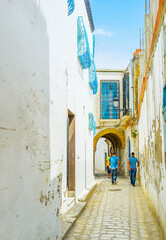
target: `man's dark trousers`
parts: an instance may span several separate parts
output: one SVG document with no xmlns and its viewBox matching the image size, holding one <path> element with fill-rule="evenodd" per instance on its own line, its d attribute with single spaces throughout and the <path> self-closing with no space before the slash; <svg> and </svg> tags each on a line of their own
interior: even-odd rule
<svg viewBox="0 0 166 240">
<path fill-rule="evenodd" d="M 134 187 L 135 185 L 136 176 L 137 170 L 135 169 L 130 169 L 131 179 L 131 183 Z"/>
<path fill-rule="evenodd" d="M 117 169 L 111 169 L 111 174 L 112 184 L 114 184 L 114 180 L 116 183 L 117 175 Z"/>
</svg>

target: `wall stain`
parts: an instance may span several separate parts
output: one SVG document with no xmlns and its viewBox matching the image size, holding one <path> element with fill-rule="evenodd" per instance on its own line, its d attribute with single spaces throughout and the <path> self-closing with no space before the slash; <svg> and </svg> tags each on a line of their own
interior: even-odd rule
<svg viewBox="0 0 166 240">
<path fill-rule="evenodd" d="M 42 205 L 44 202 L 45 206 L 47 206 L 49 199 L 50 198 L 45 195 L 44 196 L 42 191 L 41 190 L 41 194 L 40 201 Z"/>
<path fill-rule="evenodd" d="M 5 130 L 12 131 L 16 131 L 16 129 L 14 127 L 13 129 L 11 128 L 0 127 L 0 130 Z"/>
<path fill-rule="evenodd" d="M 146 139 L 144 139 L 145 144 L 143 153 L 142 158 L 142 167 L 144 170 L 145 188 L 151 183 L 152 185 L 154 182 L 155 187 L 158 192 L 160 191 L 160 187 L 162 179 L 162 170 L 161 165 L 163 160 L 162 155 L 162 143 L 161 130 L 161 126 L 160 119 L 156 119 L 158 120 L 153 120 L 152 130 L 146 142 Z M 158 121 L 157 123 L 155 122 Z M 157 127 L 158 125 L 158 129 Z"/>
</svg>

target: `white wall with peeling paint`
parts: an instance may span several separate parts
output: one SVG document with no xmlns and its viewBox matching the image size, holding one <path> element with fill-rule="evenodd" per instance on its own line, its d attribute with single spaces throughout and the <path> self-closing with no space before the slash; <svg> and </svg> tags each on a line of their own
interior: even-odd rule
<svg viewBox="0 0 166 240">
<path fill-rule="evenodd" d="M 1 163 L 0 174 L 1 178 L 0 185 L 0 216 L 0 238 L 6 240 L 25 240 L 34 239 L 47 240 L 60 239 L 61 232 L 60 227 L 60 204 L 63 210 L 67 209 L 64 192 L 67 191 L 66 180 L 67 124 L 67 109 L 72 110 L 76 117 L 76 197 L 94 181 L 93 172 L 93 134 L 88 129 L 88 115 L 92 110 L 92 91 L 89 86 L 88 70 L 78 70 L 77 47 L 77 17 L 82 14 L 88 34 L 92 52 L 92 37 L 85 7 L 83 1 L 76 1 L 76 10 L 69 18 L 67 14 L 67 1 L 56 0 L 44 1 L 25 0 L 19 1 L 10 1 L 2 0 L 0 10 L 0 30 L 1 34 L 0 43 L 0 84 L 0 159 Z"/>
<path fill-rule="evenodd" d="M 66 85 L 66 117 L 68 108 L 75 116 L 75 135 L 76 139 L 75 150 L 75 201 L 81 195 L 83 191 L 94 183 L 93 168 L 93 132 L 89 130 L 89 113 L 92 112 L 93 114 L 93 94 L 89 84 L 89 73 L 88 69 L 83 70 L 77 56 L 77 19 L 79 16 L 83 16 L 84 24 L 87 32 L 90 48 L 91 54 L 93 51 L 93 39 L 91 31 L 87 13 L 84 1 L 77 0 L 75 3 L 75 10 L 72 15 L 68 17 L 65 29 L 66 33 L 65 44 L 65 63 Z M 65 213 L 68 209 L 68 202 L 71 200 L 68 198 L 67 177 L 67 160 L 65 156 L 62 168 L 62 199 L 61 214 Z M 65 137 L 65 141 L 67 144 L 67 131 Z M 67 117 L 65 120 L 67 126 Z"/>
<path fill-rule="evenodd" d="M 66 131 L 64 127 L 66 122 L 64 117 L 66 113 L 64 99 L 66 94 L 64 90 L 66 83 L 64 72 L 65 64 L 64 56 L 65 52 L 64 46 L 64 42 L 57 38 L 62 31 L 59 25 L 60 20 L 62 23 L 61 27 L 65 27 L 67 20 L 67 3 L 60 1 L 56 2 L 52 0 L 48 2 L 44 1 L 1 1 L 0 18 L 1 23 L 0 28 L 1 33 L 0 46 L 1 55 L 0 60 L 0 79 L 1 83 L 0 94 L 0 146 L 1 174 L 0 189 L 1 193 L 0 228 L 0 238 L 9 240 L 32 239 L 60 239 L 61 234 L 59 217 L 60 207 L 60 182 L 61 162 L 65 157 L 65 137 Z M 59 100 L 57 97 L 59 93 Z"/>
<path fill-rule="evenodd" d="M 153 211 L 157 217 L 164 231 L 165 231 L 166 221 L 166 162 L 166 158 L 164 150 L 164 131 L 163 127 L 165 123 L 163 115 L 163 89 L 165 82 L 166 71 L 164 68 L 164 60 L 163 37 L 163 27 L 161 27 L 161 31 L 154 52 L 154 56 L 151 63 L 150 67 L 150 71 L 146 89 L 143 101 L 138 125 L 139 135 L 139 148 L 140 170 L 140 177 L 142 186 L 145 193 L 149 201 Z"/>
</svg>

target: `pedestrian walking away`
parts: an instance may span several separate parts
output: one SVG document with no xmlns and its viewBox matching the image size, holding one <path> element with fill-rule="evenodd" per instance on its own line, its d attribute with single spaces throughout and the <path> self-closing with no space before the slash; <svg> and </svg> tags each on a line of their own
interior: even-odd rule
<svg viewBox="0 0 166 240">
<path fill-rule="evenodd" d="M 121 167 L 120 166 L 119 159 L 116 155 L 114 151 L 113 156 L 111 156 L 109 160 L 110 162 L 111 176 L 112 184 L 117 184 L 116 179 L 117 181 L 117 169 Z"/>
<path fill-rule="evenodd" d="M 109 155 L 106 159 L 106 169 L 107 167 L 108 178 L 111 178 L 110 165 L 110 164 L 109 160 L 112 155 L 112 153 L 109 153 Z"/>
<path fill-rule="evenodd" d="M 129 158 L 128 163 L 128 170 L 130 173 L 130 177 L 131 185 L 135 186 L 136 176 L 137 171 L 137 167 L 139 167 L 139 162 L 137 158 L 135 156 L 134 152 L 131 153 L 131 158 Z"/>
</svg>

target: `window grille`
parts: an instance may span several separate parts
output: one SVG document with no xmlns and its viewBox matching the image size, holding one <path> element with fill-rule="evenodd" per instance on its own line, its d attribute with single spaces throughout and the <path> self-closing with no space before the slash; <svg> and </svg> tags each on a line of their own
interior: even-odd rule
<svg viewBox="0 0 166 240">
<path fill-rule="evenodd" d="M 84 24 L 83 19 L 81 16 L 79 17 L 78 18 L 78 22 L 77 20 L 78 28 L 78 44 L 77 42 L 78 46 L 77 45 L 78 49 L 78 57 L 80 61 L 83 68 L 84 69 L 86 69 L 90 67 L 91 65 L 91 58 L 89 46 L 88 38 Z"/>
<path fill-rule="evenodd" d="M 89 69 L 89 83 L 91 87 L 91 88 L 93 91 L 94 96 L 97 92 L 98 88 L 98 82 L 97 77 L 95 64 L 93 56 L 91 56 L 91 65 Z"/>
<path fill-rule="evenodd" d="M 120 117 L 120 113 L 119 109 L 115 108 L 113 104 L 113 99 L 116 97 L 118 97 L 119 100 L 119 81 L 103 81 L 101 84 L 101 119 L 119 119 Z"/>
<path fill-rule="evenodd" d="M 163 113 L 165 121 L 166 121 L 166 85 L 165 83 L 163 90 Z"/>
<path fill-rule="evenodd" d="M 67 0 L 68 4 L 68 16 L 69 16 L 73 13 L 75 8 L 75 4 L 74 0 Z"/>
<path fill-rule="evenodd" d="M 92 113 L 89 113 L 89 129 L 93 131 L 93 135 L 95 135 L 96 129 L 96 124 L 94 120 L 94 117 Z"/>
</svg>

